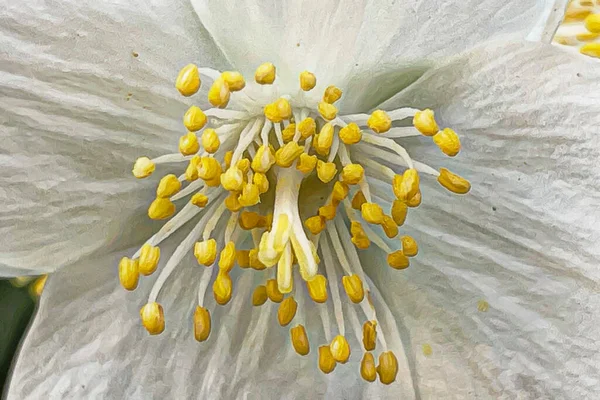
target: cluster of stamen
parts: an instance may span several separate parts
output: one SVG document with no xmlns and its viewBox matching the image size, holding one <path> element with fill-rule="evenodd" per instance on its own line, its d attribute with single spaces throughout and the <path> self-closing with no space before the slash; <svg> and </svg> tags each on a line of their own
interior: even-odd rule
<svg viewBox="0 0 600 400">
<path fill-rule="evenodd" d="M 231 274 L 236 265 L 247 273 L 258 273 L 265 281 L 247 295 L 256 308 L 270 301 L 279 304 L 277 319 L 282 328 L 298 321 L 290 330 L 291 343 L 297 353 L 304 356 L 310 353 L 309 333 L 303 323 L 301 281 L 321 314 L 327 342 L 318 348 L 318 367 L 326 374 L 348 361 L 351 351 L 346 335 L 341 292 L 366 315 L 362 328 L 355 310 L 350 315 L 351 324 L 364 348 L 359 374 L 366 380 L 392 384 L 398 372 L 398 360 L 387 344 L 384 333 L 398 336 L 396 327 L 381 328 L 371 296 L 370 280 L 362 268 L 358 254 L 373 244 L 388 254 L 387 261 L 392 269 L 405 269 L 419 250 L 412 236 L 398 234 L 409 209 L 421 204 L 420 175 L 431 176 L 451 192 L 463 194 L 471 188 L 467 181 L 443 168 L 438 171 L 411 159 L 408 153 L 395 139 L 413 136 L 428 136 L 447 156 L 454 156 L 460 151 L 460 141 L 452 128 L 439 129 L 433 111 L 407 108 L 390 111 L 376 110 L 370 114 L 338 115 L 337 103 L 343 92 L 335 86 L 328 86 L 317 100 L 308 94 L 317 86 L 317 77 L 309 71 L 301 72 L 299 92 L 290 96 L 278 94 L 275 65 L 266 62 L 258 67 L 249 94 L 244 77 L 238 72 L 221 72 L 191 64 L 182 69 L 176 81 L 176 87 L 183 96 L 193 96 L 201 87 L 201 76 L 212 80 L 207 99 L 215 107 L 205 111 L 192 105 L 182 118 L 186 132 L 179 140 L 179 153 L 153 158 L 141 157 L 134 163 L 133 174 L 138 178 L 149 177 L 161 163 L 186 163 L 179 176 L 169 174 L 160 179 L 154 199 L 147 210 L 150 219 L 171 219 L 130 258 L 123 258 L 119 265 L 119 278 L 124 289 L 135 290 L 141 277 L 154 273 L 159 263 L 160 251 L 158 245 L 192 218 L 199 216 L 199 220 L 162 268 L 145 305 L 140 310 L 142 324 L 150 334 L 160 334 L 165 328 L 163 309 L 157 300 L 162 286 L 187 253 L 193 252 L 199 265 L 198 305 L 192 317 L 196 341 L 206 341 L 211 335 L 211 315 L 205 299 L 211 280 L 214 301 L 223 306 L 231 300 L 234 290 Z M 322 190 L 325 194 L 323 204 L 299 207 L 299 203 L 312 203 L 305 197 Z M 332 329 L 326 303 L 331 297 L 337 329 Z M 253 243 L 252 248 L 238 248 L 248 235 Z M 188 202 L 176 215 L 176 202 L 185 198 Z M 395 249 L 378 233 L 378 229 L 397 244 Z M 402 123 L 412 118 L 410 126 L 394 127 L 394 122 Z M 373 354 L 378 342 L 381 348 L 377 363 Z M 382 191 L 380 183 L 391 186 L 391 191 Z M 232 102 L 236 109 L 225 109 Z M 225 227 L 216 232 L 219 223 Z"/>
<path fill-rule="evenodd" d="M 571 0 L 568 7 L 565 17 L 554 38 L 554 42 L 559 44 L 576 47 L 582 54 L 597 58 L 600 58 L 600 0 Z"/>
</svg>

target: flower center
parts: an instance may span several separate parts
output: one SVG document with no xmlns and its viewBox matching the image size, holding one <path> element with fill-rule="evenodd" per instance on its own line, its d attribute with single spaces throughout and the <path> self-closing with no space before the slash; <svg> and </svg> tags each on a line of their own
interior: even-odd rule
<svg viewBox="0 0 600 400">
<path fill-rule="evenodd" d="M 467 181 L 443 168 L 438 171 L 413 159 L 397 140 L 413 136 L 428 136 L 447 155 L 454 156 L 461 150 L 458 135 L 449 128 L 439 129 L 432 111 L 404 108 L 391 111 L 376 110 L 370 114 L 339 115 L 336 104 L 343 94 L 339 88 L 330 85 L 317 97 L 314 93 L 318 78 L 308 71 L 300 73 L 297 93 L 279 93 L 275 66 L 267 62 L 257 68 L 253 82 L 247 85 L 243 76 L 236 72 L 221 72 L 191 64 L 182 69 L 175 85 L 182 95 L 191 96 L 199 90 L 202 78 L 212 81 L 207 100 L 215 107 L 205 111 L 193 105 L 184 115 L 183 122 L 188 132 L 179 138 L 179 152 L 152 159 L 143 156 L 134 163 L 133 174 L 138 178 L 148 177 L 162 164 L 184 163 L 179 175 L 168 174 L 161 179 L 147 214 L 152 219 L 170 220 L 130 258 L 123 258 L 118 266 L 121 285 L 131 291 L 137 287 L 140 275 L 150 275 L 157 269 L 160 253 L 159 245 L 194 217 L 201 217 L 163 267 L 141 312 L 142 323 L 150 334 L 161 334 L 165 327 L 163 308 L 157 301 L 163 285 L 185 256 L 192 251 L 202 267 L 199 271 L 198 305 L 193 316 L 195 337 L 200 342 L 208 340 L 211 330 L 211 315 L 205 298 L 210 281 L 215 302 L 225 306 L 234 292 L 232 275 L 235 264 L 241 269 L 240 274 L 261 274 L 265 281 L 248 294 L 255 307 L 269 301 L 279 303 L 278 320 L 282 327 L 297 319 L 297 324 L 290 329 L 291 344 L 299 355 L 310 353 L 309 333 L 296 313 L 300 307 L 318 307 L 328 340 L 318 348 L 318 367 L 327 374 L 350 357 L 350 347 L 346 335 L 346 317 L 364 346 L 360 372 L 365 381 L 375 381 L 377 373 L 382 384 L 394 382 L 398 369 L 398 359 L 388 347 L 386 337 L 398 335 L 396 326 L 380 325 L 370 294 L 372 283 L 362 268 L 358 253 L 373 245 L 387 253 L 388 266 L 400 270 L 409 267 L 409 258 L 418 255 L 417 242 L 409 235 L 398 236 L 409 209 L 421 204 L 420 177 L 435 178 L 451 192 L 464 194 L 471 188 Z M 342 307 L 343 297 L 359 307 L 366 319 L 362 326 L 356 312 L 345 316 Z M 331 297 L 337 329 L 333 329 L 325 303 Z M 315 305 L 302 304 L 302 284 Z M 377 368 L 373 352 L 378 341 L 381 350 Z M 188 201 L 177 214 L 175 204 L 184 198 Z M 254 244 L 249 248 L 241 248 L 247 237 Z M 404 123 L 412 119 L 412 125 L 397 127 Z M 395 248 L 384 237 L 394 240 Z M 392 343 L 400 343 L 399 339 L 392 337 Z"/>
<path fill-rule="evenodd" d="M 572 0 L 569 5 L 563 22 L 556 33 L 553 41 L 559 44 L 576 47 L 580 53 L 593 57 L 600 58 L 600 2 L 597 0 Z"/>
</svg>

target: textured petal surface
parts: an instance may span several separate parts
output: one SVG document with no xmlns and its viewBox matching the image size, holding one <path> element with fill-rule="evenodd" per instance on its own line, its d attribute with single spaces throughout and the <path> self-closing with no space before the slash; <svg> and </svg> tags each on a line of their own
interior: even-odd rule
<svg viewBox="0 0 600 400">
<path fill-rule="evenodd" d="M 315 72 L 322 85 L 336 84 L 346 90 L 343 100 L 345 110 L 351 111 L 374 106 L 418 77 L 430 62 L 459 52 L 493 37 L 525 38 L 532 31 L 554 31 L 560 22 L 565 8 L 565 0 L 514 0 L 506 1 L 484 0 L 453 0 L 440 2 L 416 0 L 332 0 L 290 1 L 268 0 L 191 0 L 201 20 L 234 66 L 252 74 L 259 64 L 268 61 L 275 63 L 281 78 L 291 86 L 297 87 L 298 73 L 305 69 Z"/>
<path fill-rule="evenodd" d="M 400 273 L 377 268 L 376 282 L 389 284 L 384 294 L 414 349 L 419 386 L 423 398 L 524 398 L 592 399 L 600 396 L 600 344 L 599 249 L 600 231 L 600 177 L 598 136 L 600 123 L 600 65 L 547 45 L 519 43 L 487 46 L 432 71 L 387 105 L 391 107 L 408 104 L 433 107 L 440 125 L 453 127 L 461 136 L 463 151 L 454 159 L 445 159 L 427 137 L 404 142 L 415 159 L 446 167 L 470 179 L 473 188 L 467 196 L 455 197 L 431 180 L 423 179 L 423 205 L 409 214 L 406 231 L 420 243 L 420 253 L 408 270 Z M 426 358 L 421 351 L 422 344 L 430 344 L 434 354 Z M 480 299 L 489 302 L 488 312 L 477 311 Z"/>
<path fill-rule="evenodd" d="M 96 2 L 92 1 L 32 1 L 24 3 L 6 0 L 0 7 L 0 93 L 3 99 L 0 108 L 0 122 L 3 127 L 0 138 L 0 234 L 3 238 L 0 248 L 0 275 L 24 274 L 50 270 L 73 261 L 103 245 L 118 243 L 123 246 L 123 231 L 144 231 L 143 227 L 127 228 L 128 217 L 152 197 L 147 187 L 135 182 L 131 175 L 131 167 L 136 157 L 177 151 L 177 139 L 182 133 L 181 118 L 187 107 L 199 98 L 182 101 L 172 85 L 179 69 L 188 62 L 197 62 L 202 65 L 221 67 L 225 62 L 187 2 L 133 1 Z"/>
</svg>

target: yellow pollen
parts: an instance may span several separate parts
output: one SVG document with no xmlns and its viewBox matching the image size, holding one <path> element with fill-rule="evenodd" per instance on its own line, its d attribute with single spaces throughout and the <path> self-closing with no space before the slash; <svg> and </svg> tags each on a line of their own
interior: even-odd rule
<svg viewBox="0 0 600 400">
<path fill-rule="evenodd" d="M 136 289 L 138 284 L 139 278 L 139 265 L 138 260 L 134 260 L 124 257 L 120 260 L 118 268 L 119 270 L 119 279 L 122 286 L 127 290 L 131 291 Z"/>
<path fill-rule="evenodd" d="M 180 70 L 175 85 L 178 91 L 184 96 L 188 97 L 196 93 L 199 89 L 201 84 L 199 71 L 197 66 L 193 64 L 188 64 Z"/>
<path fill-rule="evenodd" d="M 241 170 L 243 174 L 247 174 L 249 172 L 251 164 L 250 160 L 246 158 L 242 158 L 237 162 L 236 166 Z"/>
<path fill-rule="evenodd" d="M 413 257 L 417 255 L 418 253 L 418 246 L 416 241 L 410 236 L 403 236 L 400 238 L 402 245 L 402 251 L 405 256 L 409 257 Z"/>
<path fill-rule="evenodd" d="M 409 260 L 407 256 L 400 250 L 388 254 L 387 259 L 388 265 L 393 268 L 396 269 L 400 270 L 401 269 L 405 269 L 409 267 Z"/>
<path fill-rule="evenodd" d="M 271 148 L 267 145 L 263 144 L 257 151 L 251 163 L 253 171 L 261 173 L 266 173 L 271 167 L 275 162 L 275 157 L 273 153 Z"/>
<path fill-rule="evenodd" d="M 276 70 L 275 66 L 271 63 L 263 63 L 256 69 L 255 74 L 255 81 L 259 84 L 263 85 L 267 84 L 271 84 L 274 82 L 276 75 Z"/>
<path fill-rule="evenodd" d="M 293 163 L 304 151 L 304 147 L 299 145 L 295 142 L 289 142 L 282 147 L 277 150 L 275 154 L 275 161 L 278 166 L 286 168 L 289 168 Z"/>
<path fill-rule="evenodd" d="M 141 249 L 139 260 L 139 272 L 143 275 L 148 276 L 152 274 L 157 268 L 160 257 L 160 251 L 159 247 L 156 247 L 149 244 L 144 244 Z"/>
<path fill-rule="evenodd" d="M 221 252 L 218 264 L 220 270 L 226 272 L 230 272 L 233 268 L 235 264 L 236 255 L 235 244 L 230 240 L 225 246 Z"/>
<path fill-rule="evenodd" d="M 412 198 L 406 201 L 407 206 L 412 208 L 417 207 L 421 204 L 422 197 L 421 196 L 421 191 L 419 190 Z"/>
<path fill-rule="evenodd" d="M 361 214 L 364 220 L 369 223 L 374 224 L 380 224 L 383 222 L 384 214 L 382 208 L 376 203 L 364 203 L 361 207 Z"/>
<path fill-rule="evenodd" d="M 309 155 L 306 153 L 302 153 L 299 158 L 299 161 L 296 166 L 296 169 L 301 172 L 305 174 L 308 174 L 312 172 L 317 164 L 318 158 L 314 155 Z"/>
<path fill-rule="evenodd" d="M 232 282 L 230 277 L 228 273 L 220 269 L 213 284 L 213 293 L 215 301 L 220 305 L 225 305 L 230 301 L 232 294 Z"/>
<path fill-rule="evenodd" d="M 406 203 L 400 200 L 395 200 L 392 205 L 391 214 L 394 221 L 398 226 L 402 226 L 405 222 L 408 210 L 408 207 Z"/>
<path fill-rule="evenodd" d="M 426 110 L 416 112 L 413 120 L 413 124 L 415 128 L 425 136 L 432 136 L 439 132 L 439 128 L 435 119 L 433 110 L 428 109 L 424 109 Z"/>
<path fill-rule="evenodd" d="M 232 212 L 236 212 L 240 210 L 242 207 L 241 203 L 239 201 L 239 192 L 231 192 L 229 196 L 228 195 L 224 202 L 225 204 L 227 209 Z"/>
<path fill-rule="evenodd" d="M 291 322 L 295 315 L 297 310 L 297 303 L 293 297 L 294 296 L 289 297 L 284 299 L 280 304 L 278 310 L 278 321 L 281 326 L 287 326 Z"/>
<path fill-rule="evenodd" d="M 234 71 L 226 71 L 221 74 L 221 78 L 224 80 L 228 87 L 231 92 L 241 91 L 245 86 L 245 80 L 241 73 Z"/>
<path fill-rule="evenodd" d="M 377 371 L 379 375 L 380 382 L 387 385 L 393 383 L 396 378 L 398 370 L 398 366 L 397 359 L 394 354 L 390 351 L 386 351 L 379 355 L 379 364 L 377 368 Z"/>
<path fill-rule="evenodd" d="M 284 297 L 283 293 L 280 292 L 278 286 L 276 279 L 269 279 L 266 284 L 266 288 L 268 297 L 271 301 L 276 303 L 280 303 L 282 302 Z"/>
<path fill-rule="evenodd" d="M 161 305 L 155 302 L 151 302 L 143 306 L 140 311 L 140 315 L 142 323 L 150 335 L 155 335 L 159 334 L 163 332 L 165 327 L 164 313 Z"/>
<path fill-rule="evenodd" d="M 317 153 L 324 156 L 329 154 L 330 149 L 333 143 L 334 133 L 334 128 L 331 123 L 327 123 L 323 125 L 323 126 L 319 134 L 315 138 L 313 144 Z"/>
<path fill-rule="evenodd" d="M 440 174 L 438 177 L 438 182 L 444 187 L 450 191 L 457 194 L 466 194 L 470 189 L 470 184 L 468 181 L 444 168 L 440 168 Z"/>
<path fill-rule="evenodd" d="M 330 182 L 335 176 L 337 172 L 337 169 L 335 163 L 329 162 L 324 162 L 318 159 L 317 164 L 317 175 L 321 182 L 326 183 Z"/>
<path fill-rule="evenodd" d="M 132 172 L 135 177 L 139 179 L 145 178 L 149 176 L 154 172 L 155 168 L 155 164 L 147 157 L 141 157 L 136 160 Z"/>
<path fill-rule="evenodd" d="M 322 101 L 318 103 L 318 109 L 319 113 L 324 119 L 329 121 L 334 119 L 337 115 L 338 109 L 333 105 L 323 101 Z"/>
<path fill-rule="evenodd" d="M 296 123 L 292 123 L 287 126 L 287 127 L 283 129 L 282 133 L 282 137 L 285 144 L 286 143 L 290 142 L 294 138 L 296 131 Z"/>
<path fill-rule="evenodd" d="M 201 242 L 197 242 L 194 247 L 194 254 L 199 264 L 207 266 L 211 266 L 214 262 L 216 258 L 217 252 L 217 244 L 215 239 L 209 239 Z"/>
<path fill-rule="evenodd" d="M 355 273 L 350 276 L 344 276 L 342 279 L 343 286 L 345 291 L 349 298 L 353 303 L 360 303 L 364 298 L 364 293 L 363 284 L 360 278 Z"/>
<path fill-rule="evenodd" d="M 350 145 L 358 143 L 362 138 L 362 132 L 357 124 L 352 122 L 347 125 L 339 130 L 339 137 L 341 141 L 345 144 Z"/>
<path fill-rule="evenodd" d="M 208 200 L 209 200 L 207 196 L 201 193 L 197 193 L 192 196 L 191 201 L 192 204 L 198 207 L 204 207 L 208 204 Z"/>
<path fill-rule="evenodd" d="M 193 156 L 188 165 L 185 172 L 185 177 L 187 181 L 194 181 L 198 179 L 198 166 L 201 160 L 200 156 L 198 155 L 194 155 L 196 156 Z"/>
<path fill-rule="evenodd" d="M 192 155 L 197 153 L 199 149 L 199 143 L 195 133 L 189 131 L 187 134 L 180 137 L 179 144 L 179 150 L 181 154 L 185 156 Z"/>
<path fill-rule="evenodd" d="M 350 347 L 345 337 L 341 335 L 337 335 L 332 341 L 329 347 L 330 347 L 331 355 L 335 361 L 343 364 L 347 362 L 349 358 L 351 352 Z"/>
<path fill-rule="evenodd" d="M 262 194 L 267 192 L 269 188 L 269 182 L 265 174 L 261 173 L 255 173 L 253 177 L 253 182 L 258 188 L 260 194 Z"/>
<path fill-rule="evenodd" d="M 369 352 L 364 354 L 362 359 L 360 369 L 361 377 L 365 380 L 369 382 L 374 382 L 377 375 L 377 371 L 373 354 Z"/>
<path fill-rule="evenodd" d="M 413 198 L 419 190 L 419 185 L 420 181 L 418 173 L 415 169 L 408 169 L 404 171 L 403 176 L 395 175 L 393 179 L 392 185 L 394 193 L 397 199 L 406 201 Z"/>
<path fill-rule="evenodd" d="M 181 184 L 175 175 L 170 174 L 163 177 L 160 181 L 156 191 L 157 198 L 167 198 L 172 196 L 178 192 L 181 188 Z"/>
<path fill-rule="evenodd" d="M 310 353 L 310 347 L 308 337 L 304 326 L 300 324 L 290 329 L 290 333 L 292 344 L 295 350 L 298 354 L 304 356 Z"/>
<path fill-rule="evenodd" d="M 345 183 L 349 185 L 355 185 L 359 183 L 363 179 L 364 173 L 364 168 L 359 164 L 349 164 L 344 166 L 342 170 L 341 176 L 341 180 Z"/>
<path fill-rule="evenodd" d="M 231 166 L 226 172 L 222 174 L 220 178 L 221 184 L 225 190 L 230 191 L 240 191 L 244 182 L 244 177 L 242 171 L 236 166 Z"/>
<path fill-rule="evenodd" d="M 249 266 L 253 269 L 258 270 L 262 270 L 266 269 L 266 266 L 259 260 L 258 255 L 258 249 L 251 249 L 249 252 Z M 276 282 L 275 280 L 275 284 L 277 284 Z"/>
<path fill-rule="evenodd" d="M 382 220 L 381 226 L 384 231 L 384 232 L 388 238 L 393 238 L 397 236 L 399 231 L 398 226 L 393 218 L 387 215 L 384 215 L 383 222 Z"/>
<path fill-rule="evenodd" d="M 260 219 L 260 215 L 255 212 L 254 212 L 245 211 L 240 214 L 239 219 L 239 224 L 242 229 L 246 230 L 250 230 L 256 228 Z"/>
<path fill-rule="evenodd" d="M 280 98 L 273 103 L 272 104 L 273 108 L 270 110 L 274 112 L 274 117 L 270 119 L 265 109 L 265 114 L 271 121 L 276 123 L 285 120 L 290 119 L 292 115 L 292 109 L 290 104 L 288 100 L 284 98 Z"/>
<path fill-rule="evenodd" d="M 352 235 L 351 240 L 354 245 L 358 248 L 363 250 L 368 249 L 370 245 L 370 241 L 367 235 L 366 235 L 359 222 L 353 221 L 351 224 Z"/>
<path fill-rule="evenodd" d="M 363 204 L 366 203 L 366 199 L 362 191 L 357 191 L 352 200 L 351 203 L 352 208 L 356 210 L 361 210 Z"/>
<path fill-rule="evenodd" d="M 307 229 L 314 235 L 316 235 L 320 233 L 325 229 L 326 225 L 326 219 L 323 217 L 319 215 L 315 216 L 314 216 L 307 219 L 304 224 Z"/>
<path fill-rule="evenodd" d="M 341 98 L 342 94 L 342 90 L 333 85 L 331 85 L 326 88 L 323 95 L 323 99 L 322 100 L 327 103 L 332 104 L 339 100 Z"/>
<path fill-rule="evenodd" d="M 327 287 L 327 278 L 321 274 L 317 274 L 312 280 L 306 282 L 308 292 L 311 299 L 317 303 L 324 303 L 328 300 Z"/>
<path fill-rule="evenodd" d="M 259 189 L 257 185 L 250 183 L 246 183 L 242 189 L 242 194 L 238 198 L 239 203 L 244 207 L 250 207 L 259 203 L 260 201 L 260 193 Z"/>
<path fill-rule="evenodd" d="M 210 313 L 205 307 L 197 306 L 195 310 L 193 318 L 194 332 L 194 337 L 198 342 L 202 342 L 207 340 L 210 334 L 211 330 L 211 320 Z"/>
<path fill-rule="evenodd" d="M 316 134 L 316 123 L 313 118 L 309 117 L 308 117 L 298 123 L 298 130 L 302 139 L 306 139 Z"/>
<path fill-rule="evenodd" d="M 377 334 L 376 330 L 377 322 L 375 321 L 366 321 L 363 325 L 363 345 L 366 351 L 373 351 L 376 346 L 376 340 Z"/>
<path fill-rule="evenodd" d="M 585 22 L 585 26 L 587 30 L 593 33 L 600 33 L 600 14 L 591 14 L 586 17 Z"/>
<path fill-rule="evenodd" d="M 349 193 L 349 188 L 347 184 L 343 182 L 339 181 L 336 181 L 333 187 L 332 194 L 332 201 L 334 202 L 338 202 L 338 203 L 347 198 L 347 197 Z"/>
<path fill-rule="evenodd" d="M 244 269 L 250 267 L 250 263 L 249 250 L 237 250 L 236 253 L 236 261 L 239 267 Z"/>
<path fill-rule="evenodd" d="M 191 106 L 184 115 L 183 120 L 184 125 L 188 131 L 194 132 L 198 131 L 204 127 L 207 122 L 207 118 L 203 111 L 199 107 L 195 106 Z"/>
<path fill-rule="evenodd" d="M 233 151 L 227 151 L 224 155 L 224 161 L 225 169 L 227 169 L 231 166 L 231 162 L 233 157 Z"/>
<path fill-rule="evenodd" d="M 48 275 L 43 275 L 35 279 L 35 280 L 30 286 L 29 290 L 32 296 L 39 298 L 42 294 L 47 281 Z"/>
<path fill-rule="evenodd" d="M 211 181 L 219 178 L 221 174 L 222 170 L 221 166 L 218 161 L 214 158 L 210 157 L 201 157 L 200 161 L 197 168 L 198 173 L 198 177 L 206 181 Z"/>
<path fill-rule="evenodd" d="M 336 366 L 336 362 L 331 352 L 329 344 L 325 346 L 319 346 L 319 368 L 323 373 L 328 374 L 334 370 Z"/>
<path fill-rule="evenodd" d="M 333 204 L 329 204 L 324 206 L 323 206 L 318 209 L 318 215 L 326 219 L 327 220 L 332 220 L 335 218 L 336 214 L 336 208 Z"/>
<path fill-rule="evenodd" d="M 581 33 L 576 35 L 576 39 L 579 41 L 585 42 L 592 41 L 596 39 L 600 38 L 600 33 L 596 33 L 586 32 L 585 33 Z"/>
<path fill-rule="evenodd" d="M 375 110 L 370 116 L 367 121 L 367 124 L 370 129 L 377 133 L 384 133 L 390 130 L 392 125 L 391 119 L 385 111 L 381 110 Z"/>
<path fill-rule="evenodd" d="M 312 73 L 308 71 L 304 71 L 300 74 L 299 78 L 300 82 L 300 86 L 303 91 L 309 91 L 313 89 L 316 85 L 316 76 Z"/>
<path fill-rule="evenodd" d="M 477 304 L 478 311 L 483 312 L 487 312 L 489 309 L 489 304 L 487 301 L 483 300 L 479 300 Z"/>
<path fill-rule="evenodd" d="M 268 299 L 267 290 L 265 285 L 260 285 L 255 288 L 255 289 L 252 296 L 252 302 L 253 306 L 260 306 L 264 304 Z"/>
<path fill-rule="evenodd" d="M 175 205 L 171 202 L 169 198 L 156 198 L 151 204 L 148 210 L 148 215 L 150 219 L 156 220 L 160 220 L 165 219 L 170 217 L 174 214 L 176 209 Z"/>
<path fill-rule="evenodd" d="M 217 152 L 220 146 L 220 140 L 215 130 L 210 128 L 206 128 L 203 132 L 201 137 L 202 145 L 206 152 L 211 153 L 211 154 Z"/>
<path fill-rule="evenodd" d="M 422 345 L 422 351 L 424 356 L 428 357 L 432 355 L 433 353 L 433 352 L 432 348 L 430 344 L 425 343 L 425 344 Z"/>
<path fill-rule="evenodd" d="M 570 7 L 567 11 L 563 22 L 577 22 L 584 21 L 587 16 L 591 14 L 591 10 L 587 9 L 574 9 Z"/>
<path fill-rule="evenodd" d="M 433 140 L 443 153 L 447 155 L 452 157 L 456 156 L 459 152 L 461 147 L 460 141 L 458 136 L 453 130 L 449 128 L 445 128 L 433 136 Z"/>
<path fill-rule="evenodd" d="M 210 88 L 208 92 L 208 101 L 214 106 L 220 108 L 225 108 L 230 100 L 230 90 L 227 84 L 222 77 L 218 77 L 213 83 Z"/>
<path fill-rule="evenodd" d="M 593 57 L 600 58 L 600 43 L 585 43 L 580 49 L 580 53 L 589 56 Z"/>
</svg>

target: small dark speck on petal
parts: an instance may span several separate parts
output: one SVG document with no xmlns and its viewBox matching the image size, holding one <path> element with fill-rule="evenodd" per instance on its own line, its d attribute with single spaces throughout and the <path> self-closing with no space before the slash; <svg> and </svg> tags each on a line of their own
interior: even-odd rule
<svg viewBox="0 0 600 400">
<path fill-rule="evenodd" d="M 295 44 L 297 45 L 295 46 L 300 47 L 300 43 L 299 42 Z"/>
<path fill-rule="evenodd" d="M 581 73 L 578 72 L 576 75 L 577 77 L 581 77 Z"/>
<path fill-rule="evenodd" d="M 492 210 L 495 211 L 498 209 L 494 206 L 492 206 Z"/>
<path fill-rule="evenodd" d="M 132 51 L 132 56 L 136 58 L 139 56 L 139 53 L 138 53 L 134 51 Z"/>
</svg>

